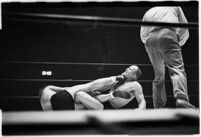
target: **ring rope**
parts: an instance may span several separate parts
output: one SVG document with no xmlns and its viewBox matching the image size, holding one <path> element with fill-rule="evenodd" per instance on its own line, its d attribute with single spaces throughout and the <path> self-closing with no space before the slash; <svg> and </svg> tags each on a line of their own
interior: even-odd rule
<svg viewBox="0 0 201 137">
<path fill-rule="evenodd" d="M 39 82 L 37 81 L 41 82 L 39 81 L 48 82 L 90 82 L 94 80 L 86 80 L 72 79 L 25 79 L 11 78 L 1 78 L 0 81 L 24 81 L 28 82 L 32 81 L 30 82 L 34 81 Z M 140 81 L 143 82 L 152 82 L 152 80 L 138 80 L 140 83 Z"/>
<path fill-rule="evenodd" d="M 129 66 L 134 64 L 119 63 L 96 63 L 80 62 L 26 62 L 22 61 L 24 62 L 19 61 L 21 62 L 17 61 L 0 61 L 0 63 L 9 64 L 37 64 L 52 65 L 52 64 L 55 65 L 53 64 L 58 65 L 98 65 L 113 66 Z M 151 64 L 136 64 L 134 65 L 145 66 L 151 66 Z"/>
<path fill-rule="evenodd" d="M 2 14 L 6 15 L 5 19 L 10 20 L 8 19 L 12 20 L 12 18 L 16 20 L 20 20 L 18 19 L 24 20 L 28 20 L 32 19 L 32 21 L 36 20 L 37 18 L 40 22 L 41 20 L 49 22 L 56 20 L 61 23 L 69 21 L 77 21 L 91 22 L 95 22 L 97 26 L 98 25 L 102 25 L 97 23 L 103 23 L 103 25 L 109 25 L 107 24 L 114 25 L 119 25 L 134 26 L 138 25 L 151 26 L 161 26 L 172 27 L 176 27 L 193 28 L 198 29 L 198 23 L 193 22 L 185 23 L 176 23 L 158 22 L 148 22 L 142 21 L 138 19 L 124 18 L 114 17 L 110 17 L 92 16 L 74 15 L 53 14 L 51 14 L 33 13 L 14 13 L 8 12 Z M 48 20 L 45 20 L 46 19 Z"/>
<path fill-rule="evenodd" d="M 46 82 L 90 82 L 94 80 L 86 80 L 72 79 L 26 79 L 12 78 L 0 78 L 0 81 L 22 81 L 31 82 L 29 81 L 33 82 L 31 81 L 39 82 L 41 81 Z M 140 82 L 151 82 L 154 80 L 137 80 Z M 198 82 L 198 80 L 189 80 L 189 82 Z M 166 80 L 166 82 L 171 82 L 171 80 Z"/>
<path fill-rule="evenodd" d="M 39 99 L 39 96 L 35 95 L 36 96 L 32 95 L 34 96 L 1 96 L 0 99 Z M 144 95 L 145 98 L 152 98 L 152 95 Z M 197 97 L 197 95 L 195 94 L 191 95 L 189 96 L 191 97 Z M 174 96 L 172 95 L 168 95 L 165 97 L 171 98 Z"/>
<path fill-rule="evenodd" d="M 130 66 L 136 64 L 134 65 L 143 66 L 147 66 L 152 67 L 152 65 L 150 64 L 137 64 L 133 63 L 133 64 L 128 63 L 130 64 L 124 63 L 97 63 L 81 62 L 34 62 L 26 61 L 28 62 L 24 61 L 0 61 L 1 64 L 36 64 L 51 65 L 85 65 L 96 66 L 100 66 L 98 65 L 103 66 L 103 65 L 106 66 Z M 196 64 L 193 64 L 189 65 L 184 65 L 187 67 L 198 67 L 198 65 Z"/>
</svg>

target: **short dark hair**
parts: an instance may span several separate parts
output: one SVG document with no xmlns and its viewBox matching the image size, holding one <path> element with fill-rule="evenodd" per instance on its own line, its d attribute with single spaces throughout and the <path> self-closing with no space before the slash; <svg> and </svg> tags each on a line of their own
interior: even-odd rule
<svg viewBox="0 0 201 137">
<path fill-rule="evenodd" d="M 138 68 L 137 73 L 136 71 L 137 79 L 140 78 L 141 74 L 142 76 L 141 68 L 140 70 L 139 66 L 137 66 Z"/>
</svg>

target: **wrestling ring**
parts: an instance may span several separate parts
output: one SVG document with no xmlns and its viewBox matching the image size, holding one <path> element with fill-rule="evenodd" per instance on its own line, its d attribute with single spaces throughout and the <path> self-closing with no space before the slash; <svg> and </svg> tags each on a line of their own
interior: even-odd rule
<svg viewBox="0 0 201 137">
<path fill-rule="evenodd" d="M 92 135 L 96 134 L 109 135 L 165 135 L 186 135 L 199 134 L 200 130 L 199 123 L 199 109 L 186 109 L 164 108 L 166 109 L 161 109 L 133 110 L 129 109 L 96 111 L 69 111 L 47 112 L 42 112 L 41 110 L 29 111 L 19 111 L 15 110 L 9 111 L 2 111 L 2 134 L 5 135 Z M 144 22 L 138 19 L 124 18 L 93 16 L 71 15 L 55 14 L 33 13 L 11 13 L 3 13 L 3 19 L 9 22 L 23 22 L 59 24 L 63 24 L 73 26 L 83 24 L 81 25 L 124 27 L 138 27 L 142 25 L 149 26 L 181 27 L 197 30 L 199 25 L 195 22 L 190 22 L 186 24 L 178 23 L 156 22 Z M 18 83 L 22 82 L 29 83 L 29 82 L 56 83 L 60 82 L 73 84 L 89 82 L 93 80 L 89 77 L 88 79 L 75 79 L 70 77 L 71 75 L 67 78 L 50 78 L 55 72 L 51 70 L 53 65 L 64 66 L 65 69 L 71 67 L 71 69 L 76 66 L 76 70 L 90 66 L 89 71 L 98 66 L 104 66 L 119 69 L 132 65 L 131 63 L 102 63 L 80 62 L 56 62 L 50 61 L 46 62 L 42 61 L 1 61 L 4 70 L 17 66 L 19 75 L 25 73 L 25 77 L 23 79 L 10 77 L 6 74 L 2 74 L 0 81 L 4 83 L 9 82 L 13 83 L 18 82 Z M 27 93 L 21 96 L 9 96 L 10 92 L 3 94 L 1 103 L 6 104 L 9 99 L 15 98 L 27 100 L 31 98 L 38 99 L 38 96 L 31 96 Z M 34 70 L 35 71 L 39 71 L 43 78 L 37 77 L 29 78 L 29 73 L 20 68 L 24 67 L 28 69 L 35 66 L 46 66 L 46 67 Z M 153 82 L 150 79 L 141 79 L 138 81 L 144 83 Z M 136 64 L 143 68 L 144 67 L 151 67 L 151 64 Z M 198 65 L 196 64 L 191 65 L 186 67 L 191 67 L 197 70 Z M 10 76 L 15 75 L 16 72 L 9 72 Z M 198 80 L 191 80 L 190 82 L 194 83 L 198 82 Z M 196 97 L 198 95 L 193 92 L 192 97 Z M 151 94 L 144 97 L 151 98 Z M 167 98 L 172 98 L 172 95 L 168 95 Z M 87 75 L 84 72 L 83 75 Z"/>
</svg>

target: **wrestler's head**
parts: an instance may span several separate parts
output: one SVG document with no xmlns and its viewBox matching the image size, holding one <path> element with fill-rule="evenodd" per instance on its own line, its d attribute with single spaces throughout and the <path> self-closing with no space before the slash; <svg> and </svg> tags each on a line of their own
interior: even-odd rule
<svg viewBox="0 0 201 137">
<path fill-rule="evenodd" d="M 135 65 L 133 65 L 129 67 L 125 70 L 126 71 L 121 74 L 126 78 L 126 81 L 133 81 L 138 79 L 141 75 L 141 71 L 139 67 Z"/>
</svg>

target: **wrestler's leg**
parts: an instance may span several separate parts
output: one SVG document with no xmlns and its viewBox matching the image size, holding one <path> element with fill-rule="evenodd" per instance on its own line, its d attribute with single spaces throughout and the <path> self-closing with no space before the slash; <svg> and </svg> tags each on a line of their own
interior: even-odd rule
<svg viewBox="0 0 201 137">
<path fill-rule="evenodd" d="M 42 87 L 39 91 L 39 97 L 42 110 L 46 111 L 51 110 L 52 110 L 52 108 L 50 100 L 51 96 L 55 94 L 55 93 L 59 91 L 59 87 L 54 86 L 50 85 Z"/>
<path fill-rule="evenodd" d="M 84 105 L 87 109 L 102 110 L 103 110 L 104 107 L 103 104 L 96 99 L 85 92 L 81 91 L 80 91 L 76 93 L 75 100 L 77 103 L 80 103 Z"/>
</svg>

